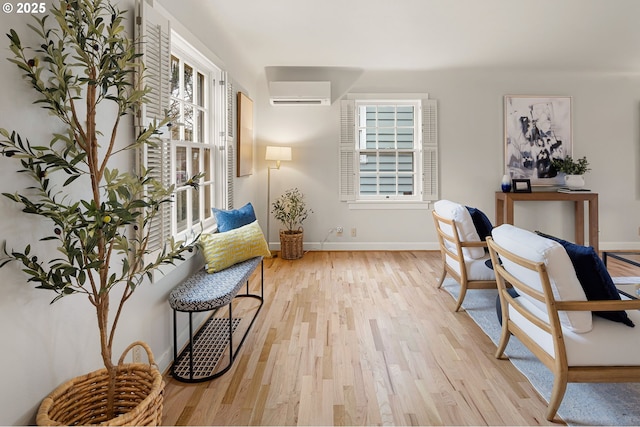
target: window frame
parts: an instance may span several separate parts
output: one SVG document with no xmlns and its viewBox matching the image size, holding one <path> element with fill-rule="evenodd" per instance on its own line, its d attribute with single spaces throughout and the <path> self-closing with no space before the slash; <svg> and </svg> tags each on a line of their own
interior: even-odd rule
<svg viewBox="0 0 640 427">
<path fill-rule="evenodd" d="M 339 201 L 348 202 L 348 209 L 428 209 L 430 202 L 439 200 L 437 113 L 437 100 L 430 99 L 426 93 L 348 93 L 341 101 L 339 153 L 338 154 L 338 185 Z M 375 102 L 381 102 L 388 103 L 398 101 L 402 102 L 411 101 L 417 101 L 420 105 L 419 118 L 421 125 L 418 137 L 422 140 L 418 152 L 419 158 L 414 160 L 420 170 L 416 177 L 419 181 L 420 193 L 411 198 L 405 196 L 399 197 L 392 197 L 372 198 L 360 197 L 359 157 L 356 151 L 358 140 L 356 103 L 360 105 Z"/>
<path fill-rule="evenodd" d="M 422 155 L 421 116 L 421 99 L 410 99 L 402 100 L 394 99 L 362 100 L 355 100 L 355 124 L 356 128 L 355 155 L 358 160 L 357 177 L 357 191 L 356 200 L 365 201 L 414 201 L 421 200 L 422 188 L 421 189 L 422 164 L 421 159 Z M 413 106 L 413 143 L 411 148 L 398 148 L 396 139 L 396 147 L 392 148 L 363 148 L 363 130 L 366 145 L 367 129 L 371 128 L 367 123 L 367 118 L 361 116 L 362 108 L 373 107 L 393 107 L 395 111 L 394 116 L 394 122 L 397 122 L 397 109 L 401 106 Z M 395 153 L 397 158 L 400 153 L 412 153 L 412 167 L 411 172 L 413 193 L 409 195 L 397 194 L 388 194 L 380 193 L 380 179 L 392 175 L 391 172 L 382 172 L 379 167 L 380 161 L 376 162 L 377 167 L 375 172 L 362 172 L 362 155 L 373 154 L 379 159 L 381 154 L 388 154 Z M 362 180 L 363 176 L 376 178 L 376 184 L 377 194 L 362 194 Z M 398 184 L 398 179 L 401 172 L 397 166 L 394 172 L 396 188 Z M 384 126 L 375 126 L 377 130 L 389 128 Z"/>
<path fill-rule="evenodd" d="M 226 162 L 221 154 L 221 147 L 225 147 L 221 134 L 225 111 L 223 107 L 225 94 L 220 83 L 224 75 L 221 69 L 208 59 L 198 50 L 172 30 L 170 51 L 172 62 L 174 57 L 180 59 L 179 79 L 180 97 L 179 101 L 180 117 L 184 117 L 184 107 L 189 106 L 204 113 L 203 138 L 198 137 L 196 117 L 193 121 L 193 141 L 184 140 L 184 127 L 179 118 L 174 126 L 179 126 L 179 139 L 173 139 L 174 129 L 169 133 L 170 137 L 169 141 L 171 162 L 171 184 L 176 186 L 171 207 L 171 235 L 178 240 L 184 240 L 194 236 L 201 232 L 213 231 L 216 227 L 215 218 L 210 208 L 218 208 L 223 205 L 225 189 Z M 198 156 L 198 171 L 206 171 L 208 166 L 210 173 L 199 180 L 199 190 L 195 190 L 190 186 L 177 181 L 178 163 L 178 150 L 185 148 L 187 177 L 196 174 L 193 165 L 193 153 L 199 149 L 202 155 Z M 188 101 L 182 97 L 184 72 L 183 67 L 185 63 L 192 68 L 194 85 L 192 100 Z M 178 199 L 186 193 L 186 210 L 185 227 L 178 229 Z M 196 83 L 198 72 L 204 76 L 203 105 L 198 107 Z M 193 201 L 197 197 L 199 219 L 194 219 L 193 210 Z M 168 109 L 177 98 L 170 92 Z M 209 149 L 208 163 L 205 153 Z M 207 208 L 207 193 L 209 198 L 209 205 Z"/>
</svg>

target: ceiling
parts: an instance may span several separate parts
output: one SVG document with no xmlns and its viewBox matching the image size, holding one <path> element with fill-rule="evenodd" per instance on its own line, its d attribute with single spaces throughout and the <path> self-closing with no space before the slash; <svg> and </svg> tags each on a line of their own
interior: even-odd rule
<svg viewBox="0 0 640 427">
<path fill-rule="evenodd" d="M 243 52 L 248 65 L 257 69 L 276 66 L 333 67 L 355 67 L 365 69 L 390 70 L 404 69 L 415 70 L 481 68 L 501 68 L 629 72 L 640 72 L 640 1 L 634 0 L 292 0 L 159 0 L 207 44 L 207 34 L 213 26 L 227 36 L 226 42 L 234 49 Z"/>
</svg>

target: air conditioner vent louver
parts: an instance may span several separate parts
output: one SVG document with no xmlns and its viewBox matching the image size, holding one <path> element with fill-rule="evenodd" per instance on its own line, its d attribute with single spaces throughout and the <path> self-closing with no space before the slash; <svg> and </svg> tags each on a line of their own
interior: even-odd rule
<svg viewBox="0 0 640 427">
<path fill-rule="evenodd" d="M 318 106 L 326 106 L 331 104 L 331 86 L 329 81 L 273 81 L 269 83 L 270 99 L 270 104 L 279 106 L 282 105 L 291 106 L 295 105 Z"/>
</svg>

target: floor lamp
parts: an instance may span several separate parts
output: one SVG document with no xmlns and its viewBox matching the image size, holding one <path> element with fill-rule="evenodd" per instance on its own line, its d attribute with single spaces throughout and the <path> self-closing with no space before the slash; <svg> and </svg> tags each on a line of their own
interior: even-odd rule
<svg viewBox="0 0 640 427">
<path fill-rule="evenodd" d="M 270 197 L 271 186 L 270 183 L 271 169 L 280 169 L 281 161 L 292 161 L 292 152 L 291 147 L 277 146 L 267 146 L 266 151 L 265 160 L 270 161 L 276 161 L 276 166 L 274 167 L 268 166 L 268 180 L 267 184 L 268 188 L 267 195 L 267 243 L 270 244 L 270 204 L 271 206 Z"/>
</svg>

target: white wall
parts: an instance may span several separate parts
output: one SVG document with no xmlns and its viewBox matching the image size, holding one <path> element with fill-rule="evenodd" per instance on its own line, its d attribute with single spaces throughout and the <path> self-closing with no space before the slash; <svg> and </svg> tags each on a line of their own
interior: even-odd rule
<svg viewBox="0 0 640 427">
<path fill-rule="evenodd" d="M 638 183 L 640 74 L 554 73 L 541 70 L 530 71 L 469 69 L 430 71 L 364 71 L 351 87 L 350 92 L 425 92 L 439 101 L 440 196 L 483 209 L 491 219 L 495 218 L 494 193 L 498 189 L 503 172 L 503 95 L 567 95 L 573 97 L 573 133 L 574 157 L 588 156 L 593 170 L 586 175 L 587 186 L 600 194 L 600 249 L 639 248 L 640 209 Z M 337 101 L 330 107 L 274 107 L 267 103 L 266 77 L 262 85 L 263 98 L 258 105 L 257 139 L 261 158 L 266 144 L 292 145 L 294 159 L 272 174 L 272 197 L 291 187 L 299 187 L 316 213 L 305 224 L 305 241 L 308 248 L 341 249 L 362 249 L 435 248 L 435 235 L 430 211 L 351 210 L 337 198 L 338 181 L 337 170 L 340 107 Z M 527 228 L 544 230 L 569 239 L 573 238 L 573 216 L 571 203 L 516 203 L 516 224 Z M 339 224 L 346 229 L 342 238 L 330 233 L 327 242 L 321 245 L 329 230 Z M 277 241 L 278 224 L 271 223 L 271 242 Z M 350 237 L 350 227 L 357 227 L 357 238 Z M 266 162 L 262 161 L 261 171 L 265 174 Z"/>
</svg>

